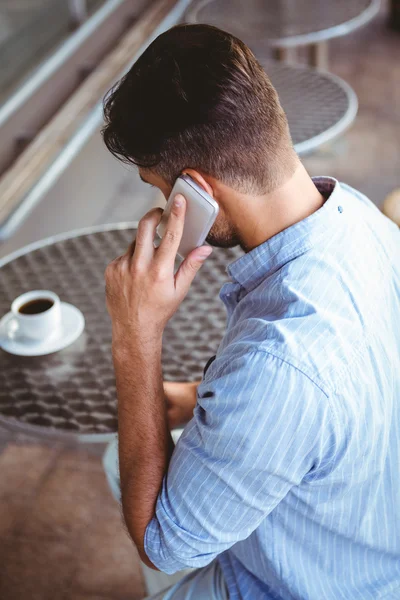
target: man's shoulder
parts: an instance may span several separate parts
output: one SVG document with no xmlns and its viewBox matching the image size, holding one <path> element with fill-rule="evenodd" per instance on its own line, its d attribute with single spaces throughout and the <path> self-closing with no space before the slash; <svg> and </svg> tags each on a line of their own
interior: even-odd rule
<svg viewBox="0 0 400 600">
<path fill-rule="evenodd" d="M 347 376 L 367 352 L 362 332 L 355 323 L 350 321 L 343 312 L 325 310 L 324 306 L 291 296 L 292 311 L 275 318 L 258 314 L 248 315 L 237 323 L 227 331 L 209 375 L 219 374 L 234 361 L 245 365 L 248 370 L 258 369 L 259 361 L 255 360 L 255 356 L 267 358 L 271 372 L 288 370 L 299 378 L 306 377 L 321 389 L 325 394 L 330 396 L 338 391 L 341 382 L 345 382 Z"/>
<path fill-rule="evenodd" d="M 310 369 L 306 363 L 299 360 L 288 352 L 284 343 L 272 343 L 267 338 L 263 340 L 261 336 L 257 339 L 238 339 L 222 348 L 217 354 L 204 375 L 207 382 L 222 380 L 233 385 L 235 381 L 246 380 L 250 389 L 256 380 L 266 387 L 271 388 L 279 387 L 281 379 L 287 385 L 295 385 L 306 380 L 311 387 L 316 387 L 325 395 L 329 395 L 329 388 L 319 376 L 317 371 Z"/>
<path fill-rule="evenodd" d="M 264 348 L 256 348 L 252 345 L 234 344 L 218 353 L 198 389 L 197 403 L 195 413 L 195 421 L 197 425 L 206 427 L 207 431 L 218 432 L 236 430 L 238 424 L 257 416 L 257 422 L 245 432 L 242 443 L 250 443 L 258 429 L 270 428 L 274 424 L 281 422 L 280 428 L 285 428 L 290 420 L 292 430 L 308 428 L 307 422 L 319 423 L 328 422 L 335 427 L 338 420 L 330 398 L 329 392 L 318 378 L 268 351 Z M 285 426 L 281 420 L 285 413 Z"/>
</svg>

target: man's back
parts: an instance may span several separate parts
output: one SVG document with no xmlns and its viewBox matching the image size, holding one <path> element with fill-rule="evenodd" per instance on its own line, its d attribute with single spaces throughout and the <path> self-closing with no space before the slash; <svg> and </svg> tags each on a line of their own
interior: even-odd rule
<svg viewBox="0 0 400 600">
<path fill-rule="evenodd" d="M 161 566 L 172 571 L 184 565 L 201 566 L 218 554 L 231 598 L 333 599 L 396 598 L 400 592 L 400 526 L 397 516 L 400 503 L 399 467 L 400 387 L 400 255 L 399 232 L 366 198 L 349 188 L 325 177 L 314 181 L 328 198 L 321 210 L 278 235 L 234 263 L 229 270 L 234 282 L 225 286 L 220 294 L 228 309 L 228 330 L 199 390 L 197 408 L 176 449 L 153 523 L 149 527 L 146 547 L 151 558 L 152 540 L 159 539 L 161 527 L 165 556 L 176 559 Z M 180 548 L 168 546 L 168 534 L 176 540 L 177 531 L 181 540 Z"/>
</svg>

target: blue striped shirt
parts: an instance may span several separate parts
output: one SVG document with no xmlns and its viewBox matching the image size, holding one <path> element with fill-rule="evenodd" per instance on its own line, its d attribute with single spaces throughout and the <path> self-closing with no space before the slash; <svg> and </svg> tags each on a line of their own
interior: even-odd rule
<svg viewBox="0 0 400 600">
<path fill-rule="evenodd" d="M 321 209 L 235 261 L 228 269 L 232 282 L 225 284 L 220 294 L 228 313 L 227 332 L 200 386 L 194 415 L 177 444 L 156 505 L 156 514 L 145 532 L 145 550 L 153 564 L 168 574 L 187 567 L 200 567 L 219 557 L 231 599 L 326 600 L 400 599 L 400 231 L 362 194 L 329 178 L 315 178 L 315 184 L 327 198 Z"/>
</svg>

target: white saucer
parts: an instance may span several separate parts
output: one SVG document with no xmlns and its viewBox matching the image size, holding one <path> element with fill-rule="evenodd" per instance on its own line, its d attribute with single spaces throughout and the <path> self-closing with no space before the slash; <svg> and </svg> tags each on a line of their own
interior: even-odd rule
<svg viewBox="0 0 400 600">
<path fill-rule="evenodd" d="M 10 325 L 13 318 L 13 312 L 8 313 L 0 320 L 0 348 L 9 353 L 20 356 L 40 356 L 56 352 L 65 348 L 71 344 L 80 336 L 84 329 L 85 323 L 84 317 L 80 310 L 74 306 L 68 303 L 61 302 L 61 314 L 62 324 L 58 332 L 57 332 L 49 338 L 42 341 L 37 341 L 29 339 L 25 337 L 18 336 L 18 332 L 15 332 Z"/>
</svg>

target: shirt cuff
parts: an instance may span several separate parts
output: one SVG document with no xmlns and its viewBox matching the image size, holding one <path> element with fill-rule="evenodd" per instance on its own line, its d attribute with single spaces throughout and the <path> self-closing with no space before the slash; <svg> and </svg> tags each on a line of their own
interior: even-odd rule
<svg viewBox="0 0 400 600">
<path fill-rule="evenodd" d="M 198 566 L 195 564 L 188 564 L 191 563 L 195 563 L 195 560 L 180 559 L 173 555 L 168 551 L 160 525 L 157 517 L 153 517 L 146 529 L 144 539 L 144 550 L 150 561 L 161 571 L 167 574 L 172 574 L 185 569 Z"/>
</svg>

